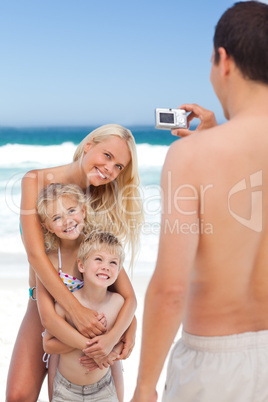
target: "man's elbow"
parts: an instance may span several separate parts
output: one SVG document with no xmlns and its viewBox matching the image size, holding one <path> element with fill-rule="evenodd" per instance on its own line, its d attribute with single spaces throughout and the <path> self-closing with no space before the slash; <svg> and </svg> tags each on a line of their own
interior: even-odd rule
<svg viewBox="0 0 268 402">
<path fill-rule="evenodd" d="M 158 299 L 167 306 L 172 307 L 178 308 L 179 307 L 184 306 L 187 296 L 188 291 L 188 287 L 186 285 L 178 284 L 174 284 L 164 285 L 160 286 L 154 287 L 153 292 L 154 293 L 153 297 L 154 299 Z"/>
<path fill-rule="evenodd" d="M 163 289 L 164 296 L 166 300 L 170 300 L 171 302 L 178 303 L 184 303 L 187 296 L 187 291 L 188 291 L 186 286 L 177 285 L 173 286 L 170 286 L 170 288 Z"/>
</svg>

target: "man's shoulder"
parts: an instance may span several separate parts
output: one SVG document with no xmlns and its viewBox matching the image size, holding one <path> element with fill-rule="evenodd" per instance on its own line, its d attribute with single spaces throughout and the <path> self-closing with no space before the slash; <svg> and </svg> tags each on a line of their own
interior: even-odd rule
<svg viewBox="0 0 268 402">
<path fill-rule="evenodd" d="M 215 141 L 220 140 L 223 133 L 229 130 L 230 122 L 227 122 L 209 129 L 198 131 L 194 131 L 186 137 L 181 138 L 171 144 L 170 148 L 182 148 L 186 149 L 189 147 L 193 148 L 198 147 L 202 149 L 206 149 L 209 145 L 209 141 Z"/>
<path fill-rule="evenodd" d="M 190 135 L 174 142 L 170 147 L 167 154 L 162 173 L 162 180 L 163 185 L 168 184 L 168 180 L 172 175 L 172 183 L 179 185 L 186 182 L 197 186 L 201 180 L 206 180 L 207 176 L 211 174 L 215 167 L 225 163 L 229 158 L 228 154 L 234 152 L 230 146 L 230 144 L 226 136 L 228 129 L 225 124 L 206 130 L 194 132 Z"/>
<path fill-rule="evenodd" d="M 221 149 L 224 145 L 228 146 L 228 139 L 226 138 L 226 134 L 230 129 L 229 122 L 220 125 L 207 130 L 199 131 L 194 132 L 188 136 L 180 139 L 171 144 L 166 159 L 176 164 L 180 164 L 184 163 L 186 167 L 189 163 L 193 167 L 198 161 L 205 162 L 205 158 L 213 152 L 217 151 L 217 149 Z"/>
</svg>

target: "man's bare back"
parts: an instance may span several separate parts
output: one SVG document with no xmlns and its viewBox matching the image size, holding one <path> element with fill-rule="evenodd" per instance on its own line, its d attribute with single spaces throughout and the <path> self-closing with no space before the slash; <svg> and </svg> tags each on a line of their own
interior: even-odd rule
<svg viewBox="0 0 268 402">
<path fill-rule="evenodd" d="M 268 257 L 267 241 L 268 237 L 268 219 L 267 215 L 268 195 L 267 179 L 268 163 L 267 155 L 268 143 L 268 117 L 260 119 L 256 128 L 256 119 L 242 117 L 218 127 L 182 140 L 175 144 L 174 148 L 181 148 L 192 168 L 187 184 L 193 185 L 199 193 L 199 229 L 200 235 L 183 323 L 185 331 L 196 335 L 213 336 L 268 329 L 268 312 L 266 307 L 268 302 L 268 279 L 267 275 Z M 174 164 L 181 164 L 181 160 L 175 159 Z"/>
</svg>

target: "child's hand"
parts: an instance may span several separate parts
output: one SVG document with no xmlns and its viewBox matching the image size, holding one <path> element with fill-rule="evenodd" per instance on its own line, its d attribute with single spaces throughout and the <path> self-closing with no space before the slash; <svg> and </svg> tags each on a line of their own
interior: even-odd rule
<svg viewBox="0 0 268 402">
<path fill-rule="evenodd" d="M 107 368 L 110 366 L 112 366 L 117 359 L 118 361 L 119 355 L 116 351 L 113 350 L 109 355 L 104 358 L 96 358 L 95 363 L 96 361 L 96 363 L 100 369 Z"/>
<path fill-rule="evenodd" d="M 97 318 L 102 324 L 106 329 L 107 327 L 107 320 L 104 314 L 105 313 L 102 313 L 98 315 Z"/>
<path fill-rule="evenodd" d="M 95 361 L 87 356 L 82 356 L 79 360 L 81 365 L 84 367 L 88 369 L 88 371 L 92 371 L 98 368 L 100 368 L 99 367 Z"/>
<path fill-rule="evenodd" d="M 97 336 L 93 338 L 87 342 L 88 347 L 83 350 L 83 351 L 87 356 L 93 358 L 95 361 L 97 357 L 99 359 L 107 357 L 112 350 L 115 345 L 116 341 L 114 341 L 108 333 L 103 335 Z"/>
</svg>

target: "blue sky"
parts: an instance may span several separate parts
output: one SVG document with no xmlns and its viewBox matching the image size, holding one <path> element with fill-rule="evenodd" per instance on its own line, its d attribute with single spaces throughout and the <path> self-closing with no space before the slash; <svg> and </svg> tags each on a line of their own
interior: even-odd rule
<svg viewBox="0 0 268 402">
<path fill-rule="evenodd" d="M 176 107 L 185 102 L 194 102 L 214 111 L 219 122 L 223 120 L 220 104 L 214 94 L 209 80 L 212 45 L 215 24 L 221 15 L 235 1 L 223 0 L 188 0 L 137 0 L 133 1 L 113 0 L 94 1 L 88 0 L 1 0 L 0 5 L 0 48 L 1 56 L 0 79 L 0 126 L 75 125 L 90 125 L 114 122 L 127 125 L 140 124 L 154 125 L 154 107 Z"/>
</svg>

